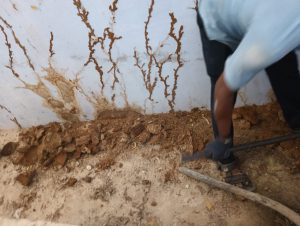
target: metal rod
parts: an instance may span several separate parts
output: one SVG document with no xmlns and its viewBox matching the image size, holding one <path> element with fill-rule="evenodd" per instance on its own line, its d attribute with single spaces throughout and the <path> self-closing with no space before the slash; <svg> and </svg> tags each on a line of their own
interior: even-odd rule
<svg viewBox="0 0 300 226">
<path fill-rule="evenodd" d="M 291 134 L 280 136 L 275 137 L 268 139 L 253 142 L 239 145 L 232 147 L 230 150 L 234 152 L 244 151 L 245 150 L 268 145 L 278 143 L 289 140 L 300 138 L 300 133 L 294 133 L 292 134 Z"/>
<path fill-rule="evenodd" d="M 235 153 L 237 152 L 244 151 L 258 147 L 264 146 L 268 145 L 282 142 L 295 139 L 300 138 L 300 133 L 294 133 L 286 135 L 280 136 L 279 136 L 267 139 L 239 145 L 230 148 L 231 151 Z M 184 155 L 182 156 L 182 160 L 183 162 L 187 162 L 197 160 L 201 158 L 205 158 L 205 156 L 204 152 L 198 151 L 196 152 L 195 152 L 191 155 Z"/>
</svg>

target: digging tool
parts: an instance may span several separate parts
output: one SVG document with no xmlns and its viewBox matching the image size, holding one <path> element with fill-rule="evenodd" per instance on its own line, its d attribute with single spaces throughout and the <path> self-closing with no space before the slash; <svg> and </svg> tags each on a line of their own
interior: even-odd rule
<svg viewBox="0 0 300 226">
<path fill-rule="evenodd" d="M 258 147 L 274 144 L 290 140 L 294 140 L 295 139 L 300 138 L 300 133 L 293 133 L 287 135 L 279 136 L 267 139 L 239 145 L 230 148 L 230 151 L 234 152 L 234 153 L 242 151 L 244 151 Z M 191 155 L 183 155 L 181 160 L 184 162 L 194 161 L 203 158 L 205 158 L 204 152 L 198 151 L 196 152 L 195 152 Z"/>
</svg>

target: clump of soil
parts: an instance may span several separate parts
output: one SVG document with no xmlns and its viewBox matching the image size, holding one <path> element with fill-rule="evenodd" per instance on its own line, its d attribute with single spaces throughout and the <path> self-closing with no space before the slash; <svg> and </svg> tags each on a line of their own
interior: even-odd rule
<svg viewBox="0 0 300 226">
<path fill-rule="evenodd" d="M 28 172 L 19 174 L 16 178 L 17 181 L 21 183 L 21 184 L 25 186 L 29 186 L 31 185 L 36 174 L 36 171 L 30 171 Z"/>
<path fill-rule="evenodd" d="M 0 152 L 0 156 L 8 156 L 12 154 L 16 149 L 18 145 L 18 143 L 16 142 L 10 142 L 6 143 Z"/>
</svg>

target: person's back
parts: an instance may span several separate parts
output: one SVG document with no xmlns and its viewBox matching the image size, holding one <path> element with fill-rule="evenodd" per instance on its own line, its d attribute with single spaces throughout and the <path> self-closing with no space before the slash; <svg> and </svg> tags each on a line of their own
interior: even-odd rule
<svg viewBox="0 0 300 226">
<path fill-rule="evenodd" d="M 225 79 L 227 83 L 232 90 L 236 90 L 247 83 L 254 75 L 280 59 L 288 53 L 300 46 L 300 1 L 298 0 L 238 0 L 202 0 L 199 4 L 200 13 L 209 39 L 221 42 L 229 46 L 236 52 L 227 60 L 225 68 Z"/>
</svg>

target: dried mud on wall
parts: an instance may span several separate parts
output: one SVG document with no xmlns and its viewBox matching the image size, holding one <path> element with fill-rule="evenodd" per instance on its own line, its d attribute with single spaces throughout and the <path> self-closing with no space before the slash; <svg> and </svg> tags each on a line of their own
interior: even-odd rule
<svg viewBox="0 0 300 226">
<path fill-rule="evenodd" d="M 35 95 L 42 99 L 43 105 L 53 112 L 60 120 L 75 122 L 85 119 L 81 103 L 78 99 L 79 96 L 83 97 L 93 108 L 95 117 L 100 111 L 117 108 L 116 98 L 122 98 L 125 109 L 137 107 L 130 106 L 126 90 L 126 86 L 122 78 L 122 71 L 119 63 L 119 59 L 114 50 L 116 43 L 124 37 L 115 33 L 114 28 L 117 22 L 117 15 L 119 8 L 119 4 L 118 0 L 112 0 L 108 8 L 110 16 L 110 20 L 99 36 L 99 30 L 90 21 L 90 14 L 89 9 L 85 8 L 83 0 L 73 0 L 71 7 L 76 9 L 77 17 L 84 26 L 87 34 L 88 41 L 87 45 L 88 51 L 88 55 L 84 64 L 73 79 L 54 65 L 53 58 L 63 49 L 55 49 L 56 34 L 51 31 L 49 34 L 48 64 L 43 66 L 44 76 L 36 69 L 36 65 L 30 56 L 30 47 L 23 43 L 24 37 L 20 38 L 18 33 L 7 19 L 0 15 L 0 29 L 6 48 L 7 64 L 0 67 L 6 67 L 13 78 L 19 82 L 20 86 L 16 87 L 30 91 L 30 95 Z M 169 16 L 170 22 L 168 27 L 166 27 L 166 37 L 159 43 L 158 47 L 154 47 L 151 43 L 151 35 L 149 29 L 153 16 L 153 12 L 157 9 L 155 0 L 149 1 L 148 13 L 144 23 L 144 49 L 133 49 L 131 58 L 134 63 L 130 66 L 140 72 L 134 76 L 141 77 L 147 98 L 145 101 L 155 102 L 153 95 L 159 82 L 163 90 L 163 95 L 168 105 L 170 111 L 174 111 L 176 97 L 178 84 L 178 78 L 181 76 L 180 71 L 184 64 L 181 54 L 182 50 L 182 40 L 184 33 L 184 27 L 177 19 L 175 13 L 171 12 L 166 12 Z M 99 85 L 97 92 L 86 90 L 81 83 L 85 78 L 81 75 L 81 71 L 92 65 L 98 77 Z M 18 127 L 22 127 L 22 121 L 15 116 L 13 110 L 3 105 L 0 105 L 0 110 L 10 118 Z M 15 66 L 21 53 L 28 63 L 24 66 L 31 71 L 31 78 L 21 70 Z M 159 55 L 158 52 L 163 49 L 168 52 L 163 56 Z M 105 61 L 95 53 L 100 52 L 105 56 Z M 12 2 L 14 10 L 18 12 L 18 6 Z M 173 46 L 165 50 L 165 45 Z M 138 111 L 146 110 L 139 107 Z M 142 54 L 146 54 L 146 57 L 141 57 Z"/>
<path fill-rule="evenodd" d="M 135 65 L 139 68 L 141 73 L 143 77 L 144 84 L 148 92 L 148 99 L 153 101 L 152 95 L 158 81 L 162 82 L 164 89 L 164 95 L 168 102 L 171 111 L 175 110 L 174 109 L 176 94 L 177 85 L 179 74 L 178 72 L 183 65 L 183 62 L 181 58 L 182 38 L 184 33 L 182 24 L 176 34 L 175 32 L 175 27 L 177 20 L 173 13 L 169 13 L 170 19 L 170 29 L 167 37 L 160 43 L 159 48 L 154 51 L 152 46 L 150 45 L 150 41 L 148 29 L 149 24 L 151 21 L 153 11 L 155 2 L 156 1 L 152 0 L 148 12 L 148 17 L 145 23 L 144 36 L 145 34 L 145 44 L 146 52 L 148 56 L 148 61 L 142 63 L 140 59 L 136 50 L 134 51 Z M 157 52 L 170 40 L 168 39 L 172 39 L 176 44 L 176 48 L 174 52 L 169 54 L 164 58 L 159 60 L 157 57 Z M 164 75 L 163 72 L 164 65 L 172 60 L 173 58 L 177 66 L 173 70 L 172 75 Z M 169 84 L 169 80 L 170 76 L 173 76 L 173 83 Z M 152 70 L 156 69 L 156 73 L 155 71 L 153 76 Z"/>
<path fill-rule="evenodd" d="M 7 22 L 4 18 L 0 17 L 1 22 L 5 25 L 0 25 L 1 31 L 5 38 L 5 44 L 7 47 L 9 58 L 9 65 L 5 66 L 11 71 L 11 74 L 22 84 L 23 84 L 22 88 L 29 90 L 43 99 L 45 106 L 49 108 L 58 115 L 61 119 L 71 121 L 79 121 L 80 108 L 77 102 L 75 95 L 76 81 L 69 80 L 62 74 L 58 72 L 52 67 L 51 62 L 51 58 L 54 54 L 53 49 L 53 34 L 51 33 L 49 52 L 49 62 L 48 66 L 44 69 L 48 76 L 42 77 L 37 73 L 35 68 L 29 56 L 28 52 L 26 48 L 20 41 L 12 26 Z M 14 66 L 14 53 L 12 49 L 12 43 L 10 42 L 14 42 L 22 51 L 27 60 L 27 65 L 32 71 L 35 77 L 36 83 L 34 84 L 27 82 L 23 77 L 22 72 L 17 72 Z M 45 80 L 49 81 L 56 89 L 59 94 L 58 98 L 53 95 L 50 90 L 48 86 L 46 85 Z M 20 128 L 20 124 L 14 116 L 13 115 L 14 121 Z M 8 32 L 12 34 L 13 40 L 9 40 Z M 4 105 L 2 109 L 6 109 L 8 111 Z M 10 114 L 14 115 L 13 114 L 10 110 Z"/>
</svg>

